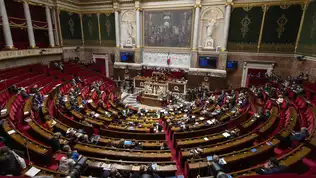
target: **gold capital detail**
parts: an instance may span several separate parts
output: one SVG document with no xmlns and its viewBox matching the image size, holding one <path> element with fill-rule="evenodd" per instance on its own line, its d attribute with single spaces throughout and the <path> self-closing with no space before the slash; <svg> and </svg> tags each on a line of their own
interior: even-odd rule
<svg viewBox="0 0 316 178">
<path fill-rule="evenodd" d="M 252 6 L 248 4 L 248 5 L 243 7 L 244 11 L 249 12 L 252 8 L 254 6 Z"/>
<path fill-rule="evenodd" d="M 276 21 L 278 25 L 278 28 L 276 30 L 278 34 L 278 38 L 280 39 L 285 30 L 285 26 L 288 22 L 288 20 L 286 16 L 284 15 L 286 14 L 282 14 L 282 16 Z"/>
<path fill-rule="evenodd" d="M 201 4 L 197 4 L 193 7 L 196 8 L 201 8 L 202 7 Z"/>
<path fill-rule="evenodd" d="M 249 30 L 249 26 L 251 23 L 251 21 L 249 17 L 248 16 L 247 14 L 241 21 L 241 30 L 240 28 L 242 35 L 242 36 L 244 39 L 247 34 L 248 34 Z"/>
</svg>

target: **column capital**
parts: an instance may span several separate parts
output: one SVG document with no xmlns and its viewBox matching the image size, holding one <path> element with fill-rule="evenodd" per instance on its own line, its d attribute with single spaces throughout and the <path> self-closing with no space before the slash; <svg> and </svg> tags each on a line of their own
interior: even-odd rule
<svg viewBox="0 0 316 178">
<path fill-rule="evenodd" d="M 143 10 L 139 7 L 135 8 L 135 11 L 141 11 Z"/>
<path fill-rule="evenodd" d="M 199 3 L 198 3 L 194 5 L 194 8 L 201 8 L 203 6 Z"/>
<path fill-rule="evenodd" d="M 225 6 L 233 6 L 235 4 L 232 2 L 227 2 L 226 1 Z"/>
<path fill-rule="evenodd" d="M 121 12 L 121 9 L 117 8 L 114 8 L 114 12 Z"/>
</svg>

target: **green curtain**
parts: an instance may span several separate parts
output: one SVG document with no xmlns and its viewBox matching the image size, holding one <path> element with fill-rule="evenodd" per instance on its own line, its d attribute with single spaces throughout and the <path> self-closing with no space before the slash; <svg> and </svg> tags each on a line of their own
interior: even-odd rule
<svg viewBox="0 0 316 178">
<path fill-rule="evenodd" d="M 114 46 L 116 45 L 116 41 L 115 24 L 115 17 L 114 13 L 109 13 L 111 14 L 100 14 L 100 22 L 101 40 L 101 45 L 104 46 Z"/>
<path fill-rule="evenodd" d="M 84 14 L 82 17 L 83 29 L 84 35 L 83 33 L 84 39 L 84 45 L 99 45 L 99 36 L 98 23 L 98 19 L 97 14 Z"/>
<path fill-rule="evenodd" d="M 302 7 L 299 3 L 288 7 L 280 6 L 273 6 L 269 7 L 268 12 L 267 10 L 264 26 L 262 37 L 262 43 L 259 51 L 276 52 L 294 52 L 295 45 L 298 32 L 300 24 L 302 13 Z"/>
<path fill-rule="evenodd" d="M 60 11 L 59 17 L 60 19 L 61 30 L 63 41 L 63 43 L 65 46 L 70 45 L 81 45 L 81 39 L 82 41 L 81 32 L 80 15 L 76 13 L 64 11 Z"/>
<path fill-rule="evenodd" d="M 229 33 L 228 46 L 228 50 L 233 51 L 256 51 L 257 49 L 258 41 L 260 32 L 263 13 L 263 11 L 262 7 L 251 7 L 253 8 L 245 7 L 239 7 L 233 9 L 231 16 Z"/>
<path fill-rule="evenodd" d="M 302 29 L 300 38 L 299 45 L 297 49 L 297 52 L 302 54 L 316 56 L 316 1 L 314 1 L 310 3 L 307 10 L 306 9 L 305 17 Z"/>
</svg>

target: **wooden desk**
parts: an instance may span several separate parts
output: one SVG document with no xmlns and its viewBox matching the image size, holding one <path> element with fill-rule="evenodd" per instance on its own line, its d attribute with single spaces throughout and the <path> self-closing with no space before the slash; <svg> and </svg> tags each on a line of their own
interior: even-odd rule
<svg viewBox="0 0 316 178">
<path fill-rule="evenodd" d="M 32 165 L 32 166 L 30 166 L 23 170 L 21 173 L 22 176 L 28 177 L 28 176 L 24 174 L 33 166 L 34 167 L 41 170 L 38 174 L 35 175 L 38 176 L 53 176 L 55 178 L 59 178 L 66 177 L 67 175 L 67 174 L 60 172 L 48 169 L 48 168 L 41 167 L 36 165 Z"/>
<path fill-rule="evenodd" d="M 84 155 L 87 156 L 91 156 L 96 157 L 105 156 L 108 158 L 128 160 L 149 161 L 170 161 L 172 156 L 170 151 L 153 150 L 153 151 L 138 150 L 118 149 L 106 147 L 102 147 L 89 144 L 81 144 L 79 143 L 74 146 L 74 150 L 78 150 L 79 153 Z"/>
<path fill-rule="evenodd" d="M 45 163 L 49 163 L 51 160 L 52 155 L 51 148 L 45 146 L 35 141 L 28 138 L 20 132 L 12 127 L 10 123 L 8 121 L 4 121 L 2 125 L 2 126 L 8 137 L 14 141 L 14 143 L 16 143 L 19 148 L 23 148 L 27 147 L 30 151 L 30 156 L 31 154 L 32 161 L 37 162 Z M 10 134 L 8 133 L 9 131 L 13 132 L 14 129 L 14 133 Z"/>
<path fill-rule="evenodd" d="M 226 172 L 231 172 L 236 171 L 239 169 L 244 169 L 248 167 L 252 167 L 254 163 L 255 164 L 258 164 L 268 160 L 266 159 L 275 155 L 273 149 L 276 146 L 280 144 L 280 140 L 275 137 L 274 137 L 269 140 L 266 142 L 271 142 L 272 146 L 269 145 L 265 142 L 259 145 L 248 148 L 241 150 L 229 153 L 222 155 L 218 155 L 222 158 L 224 158 L 227 163 L 227 164 L 223 165 Z M 193 160 L 188 162 L 189 174 L 191 175 L 195 175 L 197 174 L 197 170 L 202 169 L 207 169 L 207 162 L 205 158 L 203 159 Z M 289 134 L 293 129 L 296 124 L 297 116 L 295 109 L 291 109 L 291 117 L 293 118 L 287 126 L 281 130 L 279 134 L 282 136 L 288 136 L 288 132 Z M 252 151 L 255 147 L 256 151 L 254 152 Z"/>
<path fill-rule="evenodd" d="M 87 176 L 92 175 L 97 177 L 102 174 L 103 170 L 103 168 L 115 168 L 119 170 L 131 172 L 139 171 L 140 166 L 143 165 L 148 165 L 148 162 L 123 161 L 115 160 L 92 158 L 89 157 L 87 162 L 88 166 L 88 170 L 86 170 Z M 157 162 L 157 169 L 154 171 L 159 175 L 164 177 L 167 176 L 175 176 L 175 174 L 177 170 L 176 163 L 174 162 Z"/>
<path fill-rule="evenodd" d="M 107 129 L 102 129 L 101 127 L 100 131 L 100 135 L 109 136 L 109 137 L 118 138 L 130 139 L 143 140 L 165 140 L 165 134 L 163 133 L 131 133 L 127 131 L 118 131 Z"/>
</svg>

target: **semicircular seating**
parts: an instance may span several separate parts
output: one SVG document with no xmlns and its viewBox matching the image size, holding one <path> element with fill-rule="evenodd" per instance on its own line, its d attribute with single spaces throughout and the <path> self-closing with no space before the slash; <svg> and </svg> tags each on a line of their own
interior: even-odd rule
<svg viewBox="0 0 316 178">
<path fill-rule="evenodd" d="M 33 167 L 39 170 L 38 175 L 52 175 L 56 177 L 63 177 L 69 173 L 59 169 L 58 165 L 61 159 L 72 155 L 74 151 L 87 158 L 86 164 L 87 168 L 81 172 L 81 177 L 102 177 L 104 170 L 116 169 L 125 177 L 139 171 L 145 166 L 153 167 L 155 173 L 161 177 L 183 176 L 189 178 L 200 176 L 214 176 L 214 170 L 211 165 L 215 163 L 213 158 L 219 157 L 218 163 L 222 172 L 229 174 L 233 177 L 238 177 L 258 175 L 270 158 L 276 158 L 284 168 L 281 172 L 296 174 L 312 175 L 316 165 L 314 154 L 316 142 L 315 128 L 316 109 L 311 84 L 304 84 L 305 93 L 293 90 L 271 80 L 264 86 L 254 86 L 250 88 L 239 88 L 207 93 L 205 99 L 188 102 L 181 100 L 178 105 L 160 110 L 148 110 L 136 108 L 123 103 L 125 96 L 116 86 L 114 82 L 102 75 L 84 66 L 72 63 L 64 63 L 64 72 L 38 64 L 0 71 L 1 135 L 5 140 L 1 145 L 5 145 L 13 150 L 18 150 L 26 153 L 25 158 L 27 166 L 19 175 L 28 175 L 28 170 Z M 295 132 L 299 132 L 303 128 L 307 128 L 308 136 L 302 140 L 294 140 Z M 56 148 L 56 137 L 59 146 Z M 280 93 L 285 96 L 277 97 Z"/>
</svg>

